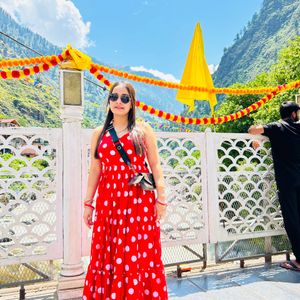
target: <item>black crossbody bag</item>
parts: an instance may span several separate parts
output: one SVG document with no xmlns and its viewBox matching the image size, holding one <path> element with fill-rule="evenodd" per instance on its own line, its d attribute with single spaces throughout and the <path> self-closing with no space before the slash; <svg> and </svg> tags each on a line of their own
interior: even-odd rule
<svg viewBox="0 0 300 300">
<path fill-rule="evenodd" d="M 152 173 L 145 173 L 137 172 L 132 165 L 130 160 L 127 154 L 121 144 L 114 128 L 111 124 L 108 129 L 109 132 L 115 145 L 115 146 L 123 160 L 130 168 L 133 171 L 134 175 L 129 181 L 128 184 L 131 185 L 139 184 L 143 190 L 147 190 L 152 191 L 156 189 L 154 178 Z"/>
</svg>

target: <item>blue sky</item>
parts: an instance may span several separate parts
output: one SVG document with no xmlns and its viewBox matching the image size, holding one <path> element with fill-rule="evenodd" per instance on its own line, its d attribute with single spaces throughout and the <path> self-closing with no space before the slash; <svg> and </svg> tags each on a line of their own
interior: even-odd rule
<svg viewBox="0 0 300 300">
<path fill-rule="evenodd" d="M 91 20 L 90 38 L 96 45 L 88 49 L 89 53 L 102 61 L 118 65 L 143 66 L 148 69 L 154 69 L 171 74 L 180 79 L 196 23 L 199 21 L 202 29 L 204 40 L 207 63 L 217 65 L 220 61 L 224 48 L 231 45 L 236 35 L 247 23 L 252 18 L 253 14 L 261 8 L 263 0 L 212 0 L 208 1 L 200 0 L 155 0 L 107 1 L 73 0 L 74 4 L 79 8 L 84 20 Z"/>
<path fill-rule="evenodd" d="M 73 46 L 82 49 L 105 64 L 111 64 L 115 66 L 129 66 L 137 68 L 162 72 L 161 77 L 167 79 L 175 78 L 180 79 L 183 70 L 196 23 L 200 22 L 204 39 L 206 60 L 209 65 L 215 65 L 219 64 L 224 48 L 231 45 L 236 35 L 251 19 L 254 13 L 260 10 L 263 0 L 153 0 L 117 0 L 113 1 L 93 0 L 0 0 L 0 6 L 6 10 L 21 24 L 26 26 L 45 37 L 56 45 L 63 46 L 70 42 Z M 171 74 L 168 78 L 167 74 Z"/>
</svg>

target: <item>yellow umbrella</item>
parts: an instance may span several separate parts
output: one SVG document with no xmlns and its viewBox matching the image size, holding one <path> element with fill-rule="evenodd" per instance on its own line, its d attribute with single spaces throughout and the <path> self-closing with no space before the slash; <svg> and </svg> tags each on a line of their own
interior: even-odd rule
<svg viewBox="0 0 300 300">
<path fill-rule="evenodd" d="M 184 71 L 181 80 L 180 84 L 186 85 L 199 86 L 212 88 L 214 87 L 212 78 L 209 71 L 208 66 L 205 59 L 204 50 L 204 45 L 202 37 L 202 33 L 199 22 L 197 23 L 187 59 Z M 216 95 L 211 93 L 205 92 L 194 91 L 186 90 L 179 90 L 176 96 L 176 99 L 185 104 L 190 106 L 189 112 L 194 110 L 194 100 L 205 100 L 209 101 L 210 106 L 212 115 L 214 111 L 214 107 L 217 103 Z"/>
</svg>

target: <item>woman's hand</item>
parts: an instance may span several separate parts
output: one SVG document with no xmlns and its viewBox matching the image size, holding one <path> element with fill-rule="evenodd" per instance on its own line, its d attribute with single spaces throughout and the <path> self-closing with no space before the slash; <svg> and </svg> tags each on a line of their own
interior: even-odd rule
<svg viewBox="0 0 300 300">
<path fill-rule="evenodd" d="M 155 206 L 156 212 L 157 220 L 159 220 L 159 221 L 165 217 L 166 213 L 167 204 L 163 202 L 157 201 L 156 202 Z"/>
<path fill-rule="evenodd" d="M 93 209 L 90 207 L 84 207 L 84 212 L 83 216 L 84 222 L 89 229 L 91 229 L 91 227 L 93 224 Z"/>
</svg>

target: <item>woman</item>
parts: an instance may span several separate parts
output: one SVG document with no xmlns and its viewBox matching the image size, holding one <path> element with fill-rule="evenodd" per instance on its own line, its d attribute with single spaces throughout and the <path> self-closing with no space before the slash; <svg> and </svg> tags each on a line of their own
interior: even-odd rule
<svg viewBox="0 0 300 300">
<path fill-rule="evenodd" d="M 86 197 L 84 201 L 84 222 L 90 228 L 93 224 L 93 230 L 91 250 L 91 260 L 87 272 L 82 299 L 114 299 L 123 300 L 164 299 L 168 298 L 163 265 L 161 259 L 160 228 L 159 220 L 164 217 L 166 210 L 166 199 L 164 189 L 164 183 L 155 134 L 150 126 L 143 122 L 136 122 L 135 113 L 135 90 L 131 84 L 123 82 L 117 82 L 112 86 L 108 99 L 108 114 L 103 127 L 94 130 L 91 145 L 91 153 L 95 153 L 91 160 L 91 164 Z M 138 185 L 128 185 L 128 182 L 135 174 L 122 159 L 107 129 L 112 124 L 126 153 L 136 171 L 145 173 L 149 172 L 145 159 L 147 160 L 155 181 L 157 197 L 153 191 L 145 191 Z M 93 200 L 97 187 L 98 191 L 95 214 L 93 221 Z"/>
</svg>

